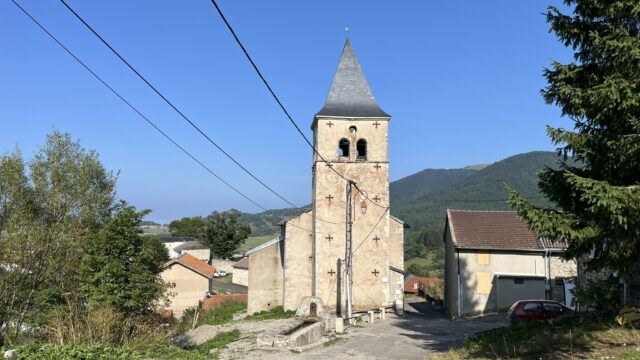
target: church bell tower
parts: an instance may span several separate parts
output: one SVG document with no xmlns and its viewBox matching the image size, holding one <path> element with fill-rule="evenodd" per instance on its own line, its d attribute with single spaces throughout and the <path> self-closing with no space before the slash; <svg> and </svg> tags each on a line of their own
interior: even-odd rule
<svg viewBox="0 0 640 360">
<path fill-rule="evenodd" d="M 311 127 L 314 133 L 314 144 L 316 151 L 313 160 L 312 252 L 313 256 L 311 289 L 314 296 L 321 297 L 326 306 L 339 312 L 345 308 L 345 252 L 347 221 L 347 178 L 358 186 L 351 191 L 351 209 L 353 264 L 353 298 L 354 310 L 377 308 L 388 302 L 392 295 L 389 291 L 390 266 L 402 266 L 402 236 L 394 233 L 397 227 L 389 213 L 388 123 L 391 117 L 380 108 L 373 95 L 349 39 L 347 39 L 325 104 L 315 116 Z"/>
</svg>

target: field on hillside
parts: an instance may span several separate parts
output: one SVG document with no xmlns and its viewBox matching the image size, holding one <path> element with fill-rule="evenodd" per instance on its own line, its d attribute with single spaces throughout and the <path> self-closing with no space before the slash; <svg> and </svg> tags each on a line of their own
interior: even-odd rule
<svg viewBox="0 0 640 360">
<path fill-rule="evenodd" d="M 171 236 L 168 226 L 160 225 L 143 225 L 142 227 L 144 236 L 145 235 L 153 235 L 162 237 L 166 237 Z"/>
<path fill-rule="evenodd" d="M 242 246 L 240 251 L 245 252 L 252 248 L 256 247 L 264 243 L 273 239 L 279 235 L 276 234 L 272 234 L 274 235 L 256 236 L 255 236 L 247 238 L 243 246 Z"/>
</svg>

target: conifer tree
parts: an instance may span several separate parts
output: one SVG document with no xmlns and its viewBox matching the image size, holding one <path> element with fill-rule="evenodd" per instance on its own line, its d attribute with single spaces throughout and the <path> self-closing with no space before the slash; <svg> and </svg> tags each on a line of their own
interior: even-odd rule
<svg viewBox="0 0 640 360">
<path fill-rule="evenodd" d="M 509 202 L 536 232 L 547 238 L 567 242 L 566 258 L 577 258 L 593 252 L 594 257 L 587 265 L 588 270 L 610 269 L 626 275 L 632 264 L 640 259 L 640 4 L 639 0 L 568 0 L 564 3 L 573 9 L 573 15 L 565 15 L 558 8 L 549 7 L 546 17 L 551 29 L 564 45 L 574 50 L 574 61 L 566 64 L 555 62 L 544 73 L 549 85 L 541 91 L 547 103 L 559 106 L 563 114 L 574 122 L 574 130 L 548 127 L 548 134 L 562 156 L 560 167 L 555 170 L 547 167 L 540 174 L 539 188 L 557 208 L 551 209 L 535 207 L 512 190 Z"/>
</svg>

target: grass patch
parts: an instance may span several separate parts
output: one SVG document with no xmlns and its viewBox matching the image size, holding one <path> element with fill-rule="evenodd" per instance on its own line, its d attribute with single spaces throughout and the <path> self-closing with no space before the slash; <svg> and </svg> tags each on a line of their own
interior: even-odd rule
<svg viewBox="0 0 640 360">
<path fill-rule="evenodd" d="M 221 332 L 216 335 L 213 339 L 209 340 L 202 344 L 193 348 L 197 351 L 202 354 L 208 354 L 211 350 L 216 349 L 224 349 L 228 344 L 237 340 L 240 338 L 240 332 L 238 329 L 234 329 L 234 330 L 226 332 Z"/>
<path fill-rule="evenodd" d="M 143 355 L 127 347 L 120 347 L 102 344 L 70 344 L 66 345 L 44 344 L 31 344 L 17 349 L 18 359 L 23 360 L 31 359 L 38 360 L 61 359 L 77 360 L 92 359 L 116 360 L 133 359 L 143 359 Z"/>
<path fill-rule="evenodd" d="M 226 276 L 218 278 L 214 278 L 213 280 L 217 282 L 228 284 L 231 284 L 232 282 L 232 276 L 234 276 L 230 273 Z"/>
<path fill-rule="evenodd" d="M 535 323 L 525 323 L 481 333 L 474 338 L 466 342 L 462 349 L 453 350 L 435 359 L 494 359 L 498 358 L 509 359 L 562 359 L 585 358 L 603 358 L 615 356 L 616 359 L 640 359 L 640 330 L 631 328 L 620 327 L 610 317 L 580 316 L 572 318 L 562 319 L 552 323 L 539 322 Z"/>
<path fill-rule="evenodd" d="M 195 327 L 202 325 L 222 325 L 233 321 L 233 315 L 236 313 L 241 312 L 246 310 L 246 304 L 241 302 L 233 301 L 229 301 L 207 310 L 201 309 L 198 317 L 198 321 Z M 195 312 L 195 308 L 188 308 L 185 312 L 180 322 L 179 327 L 180 330 L 185 331 L 192 328 Z"/>
<path fill-rule="evenodd" d="M 189 360 L 202 360 L 215 358 L 217 354 L 212 354 L 211 351 L 224 349 L 230 343 L 239 339 L 241 334 L 238 329 L 227 332 L 220 332 L 212 339 L 200 345 L 186 349 L 182 349 L 163 342 L 157 342 L 138 347 L 114 346 L 103 344 L 71 344 L 65 345 L 43 344 L 31 344 L 18 349 L 18 360 L 45 360 L 54 359 L 77 360 L 91 360 L 95 359 L 106 360 L 144 359 Z"/>
<path fill-rule="evenodd" d="M 239 330 L 235 329 L 228 332 L 219 332 L 214 338 L 209 340 L 203 344 L 184 349 L 182 349 L 166 344 L 155 344 L 149 345 L 141 352 L 143 358 L 187 360 L 193 359 L 198 360 L 217 358 L 217 354 L 211 352 L 214 350 L 220 350 L 225 348 L 230 343 L 239 339 L 241 334 Z"/>
<path fill-rule="evenodd" d="M 346 339 L 335 337 L 331 339 L 324 343 L 323 344 L 324 347 L 329 347 L 337 344 L 345 340 Z"/>
<path fill-rule="evenodd" d="M 282 319 L 286 319 L 291 318 L 295 316 L 295 311 L 291 310 L 285 311 L 282 306 L 278 306 L 268 311 L 264 311 L 252 314 L 246 317 L 245 320 L 261 320 Z"/>
<path fill-rule="evenodd" d="M 202 311 L 199 317 L 198 325 L 208 324 L 209 325 L 220 325 L 228 323 L 233 320 L 233 315 L 238 312 L 245 311 L 246 309 L 246 304 L 239 302 L 228 302 L 215 307 L 211 309 Z"/>
<path fill-rule="evenodd" d="M 241 248 L 242 251 L 245 252 L 250 249 L 258 246 L 271 240 L 272 240 L 278 236 L 278 234 L 273 234 L 275 235 L 258 236 L 250 237 L 247 238 Z"/>
</svg>

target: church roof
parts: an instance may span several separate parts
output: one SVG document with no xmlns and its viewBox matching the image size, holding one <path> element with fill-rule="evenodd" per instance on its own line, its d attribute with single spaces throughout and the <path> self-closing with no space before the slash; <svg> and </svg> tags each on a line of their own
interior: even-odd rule
<svg viewBox="0 0 640 360">
<path fill-rule="evenodd" d="M 347 39 L 326 101 L 323 107 L 315 116 L 347 117 L 384 118 L 391 117 L 380 108 L 374 97 L 360 65 L 357 57 L 352 47 L 349 39 Z"/>
</svg>

